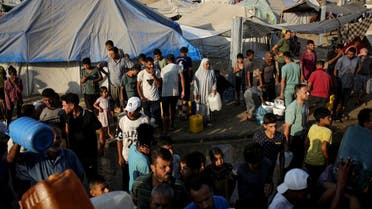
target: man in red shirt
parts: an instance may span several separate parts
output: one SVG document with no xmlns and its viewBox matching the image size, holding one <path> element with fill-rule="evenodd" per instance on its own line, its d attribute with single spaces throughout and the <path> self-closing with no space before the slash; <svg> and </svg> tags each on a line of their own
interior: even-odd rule
<svg viewBox="0 0 372 209">
<path fill-rule="evenodd" d="M 325 107 L 326 104 L 330 95 L 330 91 L 332 83 L 331 77 L 328 73 L 324 71 L 324 61 L 320 60 L 316 62 L 316 69 L 310 76 L 308 82 L 308 86 L 310 90 L 311 88 L 311 98 L 309 99 L 310 105 L 310 109 L 314 110 L 315 109 L 319 107 Z"/>
<path fill-rule="evenodd" d="M 307 42 L 306 49 L 301 55 L 300 60 L 300 64 L 301 80 L 302 82 L 306 80 L 306 82 L 309 78 L 312 72 L 315 71 L 316 67 L 315 64 L 317 60 L 317 56 L 314 50 L 315 45 L 313 40 L 308 40 Z"/>
</svg>

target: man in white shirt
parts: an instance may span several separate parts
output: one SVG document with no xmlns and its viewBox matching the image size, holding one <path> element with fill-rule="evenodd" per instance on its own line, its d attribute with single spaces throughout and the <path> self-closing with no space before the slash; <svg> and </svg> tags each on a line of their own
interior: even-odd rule
<svg viewBox="0 0 372 209">
<path fill-rule="evenodd" d="M 269 209 L 291 209 L 300 204 L 305 200 L 307 195 L 309 192 L 308 186 L 309 184 L 309 175 L 302 169 L 295 168 L 288 171 L 285 176 L 284 182 L 277 187 L 278 192 L 274 197 L 268 208 Z"/>
<path fill-rule="evenodd" d="M 165 134 L 169 130 L 174 130 L 174 121 L 177 102 L 179 96 L 183 98 L 185 94 L 185 83 L 183 73 L 183 69 L 179 65 L 175 64 L 175 57 L 173 54 L 169 54 L 166 59 L 167 65 L 163 68 L 161 72 L 162 84 L 162 98 L 163 120 L 163 130 Z M 181 95 L 179 95 L 179 86 L 179 82 L 181 82 Z"/>
<path fill-rule="evenodd" d="M 117 143 L 118 159 L 118 163 L 123 169 L 123 188 L 126 192 L 129 187 L 128 182 L 129 184 L 128 158 L 128 155 L 131 145 L 137 143 L 137 127 L 144 123 L 149 123 L 148 117 L 140 113 L 141 107 L 141 100 L 137 97 L 131 97 L 128 101 L 127 106 L 126 104 L 125 110 L 127 114 L 119 120 L 119 126 L 122 132 L 122 140 L 118 140 Z"/>
<path fill-rule="evenodd" d="M 154 60 L 150 57 L 146 59 L 146 69 L 139 72 L 137 76 L 137 90 L 141 100 L 145 115 L 149 116 L 152 125 L 157 126 L 161 122 L 160 101 L 159 89 L 161 86 L 162 81 L 161 80 L 160 71 L 154 68 Z"/>
</svg>

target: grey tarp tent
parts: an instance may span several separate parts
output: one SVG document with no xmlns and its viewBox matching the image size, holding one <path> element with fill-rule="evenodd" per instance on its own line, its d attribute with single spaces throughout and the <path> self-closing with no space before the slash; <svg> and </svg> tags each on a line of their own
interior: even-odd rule
<svg viewBox="0 0 372 209">
<path fill-rule="evenodd" d="M 153 11 L 135 0 L 47 0 L 27 0 L 6 15 L 0 18 L 0 63 L 23 63 L 22 66 L 27 66 L 30 72 L 22 75 L 27 88 L 25 94 L 31 94 L 39 92 L 46 87 L 54 88 L 61 93 L 67 91 L 69 85 L 73 87 L 70 91 L 80 92 L 78 63 L 73 63 L 89 56 L 93 62 L 102 61 L 108 56 L 104 46 L 105 41 L 109 39 L 114 41 L 117 46 L 121 48 L 132 57 L 137 56 L 140 52 L 151 56 L 153 48 L 160 48 L 164 54 L 173 53 L 177 55 L 180 47 L 184 46 L 188 47 L 190 56 L 195 59 L 200 59 L 199 51 L 189 43 L 180 33 L 180 28 L 178 24 Z M 40 81 L 40 85 L 35 84 L 34 81 Z M 61 62 L 55 66 L 55 62 Z M 54 66 L 58 70 L 52 70 Z"/>
</svg>

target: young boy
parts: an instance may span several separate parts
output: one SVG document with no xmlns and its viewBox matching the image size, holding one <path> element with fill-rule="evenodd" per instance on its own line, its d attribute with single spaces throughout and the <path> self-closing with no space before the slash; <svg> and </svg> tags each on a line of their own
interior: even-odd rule
<svg viewBox="0 0 372 209">
<path fill-rule="evenodd" d="M 314 117 L 316 120 L 316 124 L 313 124 L 309 130 L 307 137 L 306 144 L 310 147 L 308 147 L 305 159 L 305 166 L 307 170 L 313 181 L 313 182 L 317 182 L 320 175 L 326 166 L 328 162 L 328 147 L 332 142 L 332 131 L 328 127 L 331 123 L 332 118 L 331 117 L 331 113 L 326 107 L 317 108 L 314 112 Z"/>
<path fill-rule="evenodd" d="M 149 123 L 149 118 L 141 113 L 141 100 L 137 97 L 130 97 L 124 110 L 126 111 L 126 115 L 122 117 L 119 121 L 119 127 L 122 132 L 122 139 L 117 141 L 118 163 L 121 168 L 122 166 L 123 178 L 123 188 L 126 192 L 129 187 L 129 179 L 128 156 L 130 149 L 131 145 L 137 143 L 137 129 L 141 124 L 145 123 Z"/>
<path fill-rule="evenodd" d="M 122 78 L 121 82 L 120 93 L 122 104 L 124 104 L 124 99 L 126 102 L 129 98 L 134 97 L 138 97 L 137 86 L 137 75 L 140 70 L 141 70 L 141 66 L 139 64 L 135 64 Z"/>
<path fill-rule="evenodd" d="M 277 117 L 272 113 L 266 113 L 263 118 L 263 129 L 259 130 L 255 133 L 253 137 L 253 141 L 259 144 L 262 148 L 264 157 L 270 160 L 269 173 L 272 177 L 274 170 L 276 164 L 278 153 L 279 155 L 279 171 L 280 177 L 284 177 L 284 151 L 286 143 L 285 138 L 283 134 L 277 131 Z"/>
<path fill-rule="evenodd" d="M 308 81 L 308 85 L 309 89 L 312 89 L 311 94 L 311 98 L 308 100 L 311 101 L 310 108 L 311 109 L 316 109 L 320 107 L 325 107 L 325 106 L 328 101 L 329 96 L 332 82 L 332 80 L 329 74 L 323 69 L 324 65 L 324 61 L 320 61 L 322 60 L 316 62 L 316 70 L 313 72 L 311 74 Z"/>
<path fill-rule="evenodd" d="M 104 178 L 99 176 L 99 177 L 96 178 L 90 181 L 89 186 L 89 192 L 92 198 L 93 197 L 94 197 L 105 194 L 105 193 L 109 192 L 109 188 L 108 190 L 106 182 Z"/>
</svg>

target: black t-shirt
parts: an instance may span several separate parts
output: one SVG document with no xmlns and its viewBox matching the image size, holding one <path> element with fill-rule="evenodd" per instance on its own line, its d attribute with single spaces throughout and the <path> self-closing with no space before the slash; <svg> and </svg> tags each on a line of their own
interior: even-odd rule
<svg viewBox="0 0 372 209">
<path fill-rule="evenodd" d="M 97 139 L 96 130 L 101 129 L 101 124 L 94 113 L 88 110 L 79 107 L 81 112 L 79 116 L 75 118 L 70 114 L 66 117 L 69 131 L 68 135 L 69 139 L 69 147 L 77 154 L 79 158 L 96 157 L 98 153 Z"/>
<path fill-rule="evenodd" d="M 276 70 L 275 64 L 276 63 L 272 62 L 269 64 L 268 64 L 265 62 L 262 66 L 260 70 L 262 74 L 263 83 L 266 84 L 270 84 L 275 83 L 275 76 L 277 71 Z"/>
</svg>

